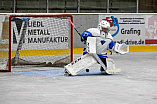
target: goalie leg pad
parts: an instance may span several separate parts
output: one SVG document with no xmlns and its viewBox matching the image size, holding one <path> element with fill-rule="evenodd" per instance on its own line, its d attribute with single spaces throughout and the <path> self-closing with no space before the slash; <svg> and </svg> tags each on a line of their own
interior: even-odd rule
<svg viewBox="0 0 157 104">
<path fill-rule="evenodd" d="M 107 69 L 106 67 L 99 57 L 98 56 L 97 54 L 86 54 L 80 57 L 74 61 L 65 66 L 65 68 L 68 74 L 71 75 L 76 75 L 82 71 L 93 65 L 97 63 L 99 63 L 104 70 L 105 70 L 107 74 L 113 74 L 119 72 L 121 72 L 121 69 L 116 69 L 115 65 L 113 60 L 109 58 L 107 58 Z"/>
<path fill-rule="evenodd" d="M 109 58 L 107 58 L 107 68 L 106 73 L 108 74 L 112 74 L 116 73 L 121 72 L 121 69 L 117 68 L 119 69 L 116 69 L 113 59 Z"/>
<path fill-rule="evenodd" d="M 86 54 L 80 57 L 74 61 L 65 66 L 66 71 L 70 74 L 72 75 L 76 75 L 82 71 L 93 65 L 97 63 L 97 60 L 93 57 L 94 56 L 90 54 Z"/>
</svg>

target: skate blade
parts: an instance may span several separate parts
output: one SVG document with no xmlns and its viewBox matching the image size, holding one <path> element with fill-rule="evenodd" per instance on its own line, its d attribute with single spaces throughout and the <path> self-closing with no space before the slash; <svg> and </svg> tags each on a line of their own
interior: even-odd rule
<svg viewBox="0 0 157 104">
<path fill-rule="evenodd" d="M 112 69 L 114 70 L 107 69 L 106 72 L 108 74 L 112 74 L 116 73 L 121 72 L 121 69 Z"/>
<path fill-rule="evenodd" d="M 64 76 L 72 76 L 72 75 L 68 73 L 64 73 Z"/>
</svg>

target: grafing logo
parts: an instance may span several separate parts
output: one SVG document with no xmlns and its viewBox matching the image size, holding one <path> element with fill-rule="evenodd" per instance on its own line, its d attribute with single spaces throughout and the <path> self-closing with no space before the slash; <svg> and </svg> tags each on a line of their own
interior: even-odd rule
<svg viewBox="0 0 157 104">
<path fill-rule="evenodd" d="M 21 29 L 24 30 L 22 28 L 23 20 L 22 20 L 18 18 L 13 18 L 12 21 L 15 22 L 16 27 L 14 28 L 13 29 L 13 44 L 17 44 L 17 35 L 15 31 L 16 31 L 17 28 L 18 36 L 20 36 L 20 34 Z M 16 29 L 15 30 L 15 28 L 16 28 Z"/>
</svg>

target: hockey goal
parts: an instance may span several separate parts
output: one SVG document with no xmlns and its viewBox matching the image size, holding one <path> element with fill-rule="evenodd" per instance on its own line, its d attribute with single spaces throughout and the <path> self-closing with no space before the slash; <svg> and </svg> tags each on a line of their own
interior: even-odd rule
<svg viewBox="0 0 157 104">
<path fill-rule="evenodd" d="M 10 15 L 9 18 L 9 28 L 8 49 L 2 50 L 0 52 L 4 54 L 8 53 L 8 55 L 1 55 L 6 57 L 0 57 L 1 58 L 0 63 L 2 67 L 0 67 L 0 71 L 11 71 L 11 66 L 31 66 L 29 67 L 36 66 L 53 66 L 51 67 L 58 66 L 63 66 L 73 61 L 73 29 L 70 23 L 69 24 L 69 20 L 73 21 L 73 19 L 72 15 L 65 14 L 63 15 Z"/>
</svg>

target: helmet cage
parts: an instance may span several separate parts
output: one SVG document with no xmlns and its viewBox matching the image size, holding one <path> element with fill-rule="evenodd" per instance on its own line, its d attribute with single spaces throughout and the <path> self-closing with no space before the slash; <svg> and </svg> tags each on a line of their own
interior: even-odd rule
<svg viewBox="0 0 157 104">
<path fill-rule="evenodd" d="M 98 28 L 101 30 L 103 30 L 103 28 L 107 28 L 109 32 L 110 28 L 110 23 L 104 20 L 103 20 L 98 24 Z"/>
</svg>

